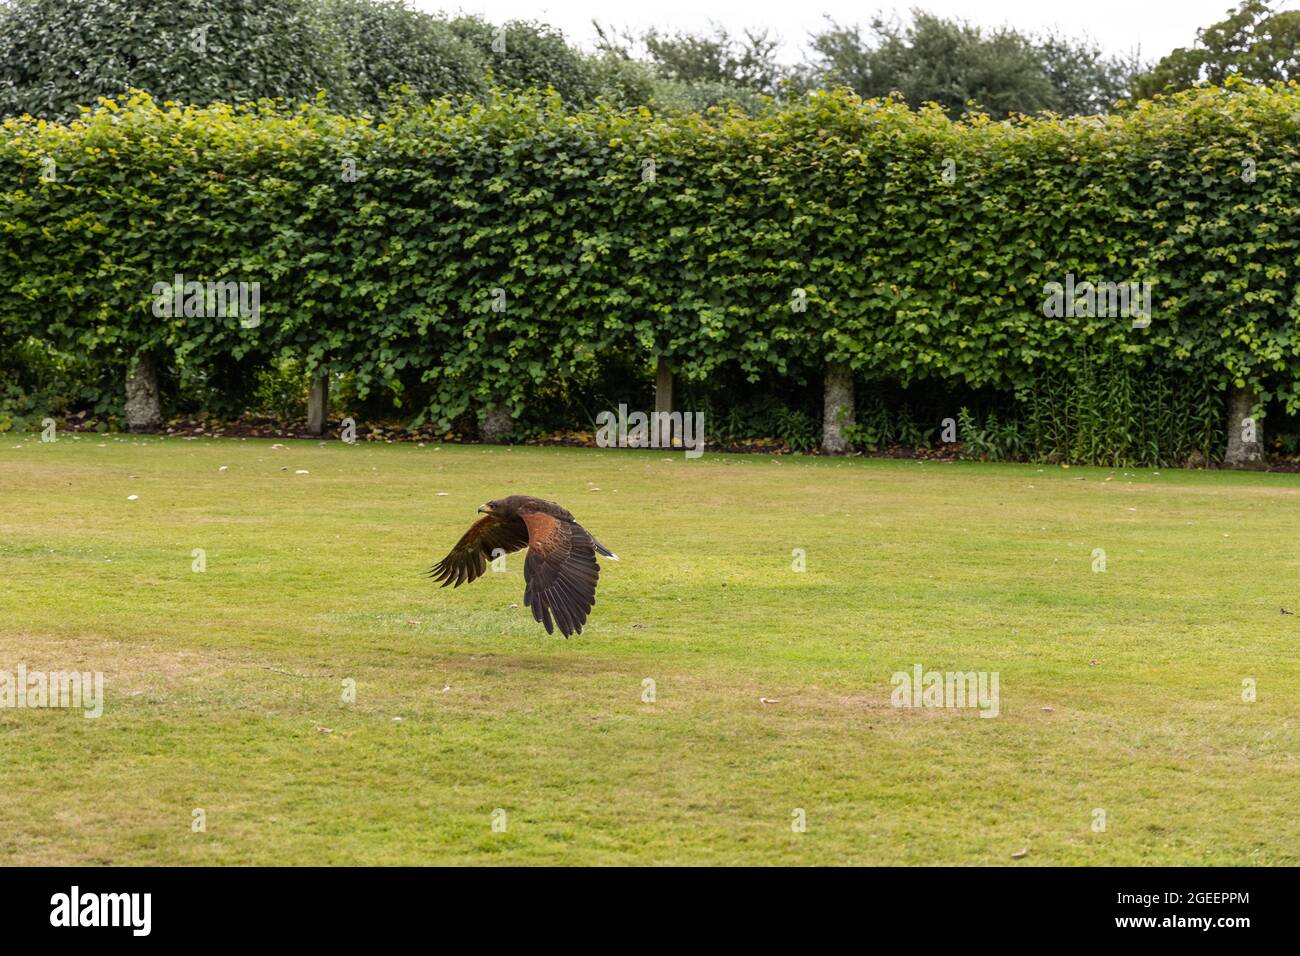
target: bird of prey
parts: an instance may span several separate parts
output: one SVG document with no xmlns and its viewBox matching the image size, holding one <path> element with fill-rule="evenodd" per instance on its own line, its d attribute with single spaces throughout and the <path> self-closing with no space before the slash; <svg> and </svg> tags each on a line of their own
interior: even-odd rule
<svg viewBox="0 0 1300 956">
<path fill-rule="evenodd" d="M 444 587 L 473 581 L 485 572 L 488 560 L 528 547 L 524 568 L 524 602 L 550 635 L 554 623 L 565 637 L 580 632 L 594 603 L 599 570 L 595 554 L 618 560 L 617 556 L 602 545 L 576 521 L 571 513 L 557 504 L 531 496 L 515 495 L 487 502 L 477 510 L 486 516 L 476 521 L 444 558 L 427 573 Z"/>
</svg>

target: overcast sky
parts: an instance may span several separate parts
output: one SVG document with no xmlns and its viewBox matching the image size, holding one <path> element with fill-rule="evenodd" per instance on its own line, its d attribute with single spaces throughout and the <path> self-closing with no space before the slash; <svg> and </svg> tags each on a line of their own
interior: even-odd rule
<svg viewBox="0 0 1300 956">
<path fill-rule="evenodd" d="M 413 0 L 415 6 L 430 12 L 442 10 L 477 13 L 494 22 L 511 19 L 536 19 L 555 25 L 580 46 L 591 47 L 594 37 L 591 20 L 639 31 L 651 26 L 701 31 L 715 21 L 735 31 L 745 27 L 767 27 L 784 41 L 782 60 L 793 62 L 803 58 L 807 34 L 824 23 L 826 15 L 841 23 L 866 23 L 874 11 L 897 12 L 902 19 L 913 6 L 939 15 L 963 19 L 981 26 L 1011 25 L 1034 33 L 1057 27 L 1071 37 L 1091 36 L 1106 52 L 1128 53 L 1139 46 L 1144 59 L 1155 60 L 1177 47 L 1191 45 L 1197 29 L 1222 19 L 1237 0 L 980 0 L 921 0 L 915 3 L 875 3 L 870 0 L 672 0 L 648 0 L 636 3 L 596 2 L 589 0 L 468 0 L 448 3 L 435 0 Z M 1274 7 L 1288 9 L 1300 8 L 1300 0 L 1283 0 Z"/>
</svg>

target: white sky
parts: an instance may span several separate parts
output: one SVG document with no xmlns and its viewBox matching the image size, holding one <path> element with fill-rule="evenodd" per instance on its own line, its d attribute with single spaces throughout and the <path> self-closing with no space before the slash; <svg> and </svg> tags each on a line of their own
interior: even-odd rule
<svg viewBox="0 0 1300 956">
<path fill-rule="evenodd" d="M 588 48 L 594 43 L 593 17 L 616 28 L 629 27 L 638 32 L 652 26 L 700 32 L 716 21 L 735 32 L 745 27 L 767 27 L 783 39 L 782 59 L 788 63 L 803 59 L 807 34 L 825 22 L 825 14 L 843 24 L 866 23 L 877 10 L 897 13 L 902 20 L 914 6 L 945 17 L 959 18 L 981 26 L 1011 25 L 1029 32 L 1041 32 L 1055 26 L 1070 37 L 1090 36 L 1108 53 L 1127 53 L 1139 47 L 1144 60 L 1155 61 L 1176 47 L 1192 45 L 1197 29 L 1221 20 L 1238 0 L 967 0 L 905 0 L 901 2 L 858 0 L 655 0 L 625 4 L 579 0 L 411 0 L 420 10 L 476 13 L 493 22 L 515 19 L 541 20 L 562 29 L 571 41 Z M 1300 0 L 1282 0 L 1274 5 L 1278 9 L 1297 9 Z"/>
</svg>

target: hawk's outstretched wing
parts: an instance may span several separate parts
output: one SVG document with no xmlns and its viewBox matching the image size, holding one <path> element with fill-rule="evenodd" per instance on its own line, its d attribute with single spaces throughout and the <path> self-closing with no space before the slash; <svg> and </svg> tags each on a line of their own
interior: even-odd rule
<svg viewBox="0 0 1300 956">
<path fill-rule="evenodd" d="M 474 580 L 485 572 L 488 562 L 497 552 L 510 553 L 521 549 L 529 544 L 529 530 L 523 521 L 518 518 L 503 520 L 493 515 L 487 515 L 474 523 L 454 546 L 450 553 L 428 572 L 429 576 L 441 582 L 442 588 L 450 584 L 456 587 Z"/>
<path fill-rule="evenodd" d="M 525 588 L 524 603 L 531 608 L 534 618 L 545 626 L 548 633 L 553 633 L 552 617 L 564 637 L 580 632 L 595 602 L 595 593 L 599 573 L 592 536 L 580 525 L 542 511 L 521 511 L 522 519 L 528 530 L 528 551 L 524 568 Z"/>
</svg>

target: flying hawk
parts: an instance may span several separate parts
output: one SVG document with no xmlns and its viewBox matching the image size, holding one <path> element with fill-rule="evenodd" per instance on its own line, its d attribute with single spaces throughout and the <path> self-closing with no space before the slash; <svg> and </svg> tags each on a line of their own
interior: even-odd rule
<svg viewBox="0 0 1300 956">
<path fill-rule="evenodd" d="M 427 573 L 435 580 L 458 587 L 483 575 L 490 559 L 528 547 L 524 568 L 524 602 L 548 633 L 553 633 L 553 621 L 567 639 L 572 633 L 580 633 L 594 602 L 599 571 L 596 553 L 618 561 L 617 555 L 605 548 L 560 505 L 531 496 L 515 495 L 488 502 L 477 510 L 485 516 L 474 523 L 446 556 Z"/>
</svg>

